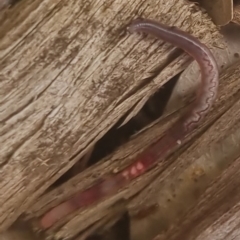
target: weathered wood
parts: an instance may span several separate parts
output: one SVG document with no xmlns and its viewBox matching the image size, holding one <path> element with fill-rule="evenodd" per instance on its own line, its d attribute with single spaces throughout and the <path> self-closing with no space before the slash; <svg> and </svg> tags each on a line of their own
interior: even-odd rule
<svg viewBox="0 0 240 240">
<path fill-rule="evenodd" d="M 30 228 L 22 223 L 20 224 L 15 224 L 10 228 L 6 231 L 0 233 L 0 239 L 3 240 L 40 240 L 43 238 L 38 237 Z"/>
<path fill-rule="evenodd" d="M 157 218 L 158 214 L 160 219 L 165 219 L 162 227 L 172 223 L 182 215 L 191 206 L 190 203 L 195 205 L 196 196 L 190 197 L 193 193 L 196 194 L 196 186 L 198 190 L 199 197 L 212 181 L 236 158 L 231 158 L 231 154 L 240 154 L 239 147 L 235 138 L 230 135 L 234 128 L 237 135 L 239 117 L 238 116 L 238 107 L 235 103 L 239 98 L 239 93 L 240 87 L 238 75 L 240 74 L 240 67 L 236 65 L 231 68 L 222 76 L 221 81 L 218 98 L 211 112 L 205 120 L 202 125 L 190 138 L 193 143 L 193 136 L 200 138 L 192 144 L 185 153 L 182 153 L 186 148 L 181 149 L 171 158 L 158 164 L 158 168 L 149 172 L 112 197 L 103 202 L 91 207 L 84 211 L 80 210 L 61 221 L 54 227 L 47 232 L 52 233 L 56 231 L 59 238 L 74 235 L 78 232 L 83 230 L 108 214 L 107 211 L 112 205 L 122 199 L 129 199 L 141 190 L 145 189 L 139 196 L 134 198 L 131 202 L 127 201 L 126 204 L 133 218 L 133 222 L 136 226 L 136 233 L 133 229 L 133 239 L 149 239 L 144 237 L 152 232 L 153 236 L 161 230 L 161 221 Z M 36 217 L 39 216 L 57 203 L 70 196 L 78 189 L 83 189 L 91 185 L 93 181 L 92 176 L 92 172 L 97 174 L 96 178 L 103 174 L 114 172 L 114 168 L 120 168 L 141 151 L 146 143 L 150 144 L 159 136 L 164 129 L 170 125 L 172 121 L 166 123 L 159 123 L 135 137 L 107 158 L 106 157 L 105 162 L 92 167 L 63 185 L 42 197 L 30 211 L 31 215 Z M 145 226 L 144 222 L 134 217 L 141 208 L 150 206 L 157 203 L 159 206 L 159 211 L 155 211 L 155 215 L 152 222 L 147 218 L 148 225 L 144 228 L 138 226 Z M 221 160 L 217 153 L 212 153 L 216 147 L 219 154 L 228 154 L 229 159 L 225 158 Z M 224 144 L 232 145 L 232 151 L 230 148 L 227 153 L 221 152 L 221 148 L 225 151 Z M 200 186 L 189 180 L 192 177 L 200 178 Z M 178 189 L 179 197 L 171 201 L 171 199 L 174 194 L 173 189 Z M 186 198 L 190 198 L 184 209 L 182 205 Z M 201 174 L 209 176 L 201 182 Z M 220 143 L 226 138 L 230 138 L 230 143 L 224 142 Z M 153 181 L 160 172 L 162 173 L 159 178 Z M 146 187 L 152 180 L 151 187 Z M 155 232 L 151 227 L 155 225 L 156 227 Z M 180 159 L 176 157 L 181 153 Z M 179 181 L 179 178 L 187 180 Z M 221 162 L 221 169 L 218 168 Z"/>
<path fill-rule="evenodd" d="M 139 150 L 140 145 L 132 145 L 126 153 L 122 162 L 117 154 L 115 158 L 90 169 L 63 186 L 64 194 L 56 201 L 48 196 L 54 196 L 56 192 L 45 195 L 30 211 L 29 208 L 43 192 L 86 153 L 116 122 L 123 114 L 134 107 L 134 114 L 157 89 L 172 77 L 184 69 L 190 61 L 189 57 L 183 54 L 165 67 L 153 81 L 144 85 L 144 78 L 152 76 L 151 70 L 157 66 L 165 66 L 167 57 L 172 46 L 151 38 L 142 41 L 142 36 L 129 36 L 124 29 L 131 19 L 140 16 L 158 19 L 164 23 L 173 24 L 195 35 L 210 46 L 219 44 L 219 37 L 217 29 L 207 17 L 192 4 L 184 1 L 175 0 L 145 1 L 82 1 L 74 0 L 67 1 L 52 0 L 26 1 L 19 2 L 17 7 L 4 12 L 0 16 L 0 142 L 1 148 L 0 153 L 1 173 L 0 184 L 0 230 L 6 229 L 24 212 L 28 210 L 36 217 L 76 191 L 90 185 L 96 178 L 117 168 L 126 165 Z M 76 184 L 66 191 L 65 187 L 80 179 L 82 184 Z M 149 139 L 145 138 L 142 146 L 149 144 Z M 145 185 L 138 184 L 136 191 Z M 59 236 L 64 236 L 70 233 L 62 232 Z M 118 195 L 112 202 L 120 199 Z M 152 134 L 151 141 L 157 136 Z M 96 170 L 95 176 L 90 172 Z M 89 224 L 95 220 L 90 218 Z M 157 133 L 161 133 L 163 126 Z M 106 214 L 102 212 L 98 217 Z M 105 206 L 110 205 L 111 200 Z M 127 193 L 121 192 L 122 196 Z"/>
<path fill-rule="evenodd" d="M 223 171 L 221 175 L 209 184 L 204 194 L 197 200 L 197 204 L 184 214 L 184 218 L 181 222 L 175 223 L 169 231 L 161 236 L 159 239 L 169 239 L 173 240 L 182 239 L 218 239 L 221 235 L 220 239 L 234 239 L 233 236 L 238 232 L 234 232 L 235 228 L 239 225 L 239 221 L 238 217 L 239 213 L 239 200 L 240 194 L 239 183 L 239 173 L 238 169 L 240 161 L 238 157 L 225 171 Z M 233 138 L 235 140 L 239 140 L 239 134 L 237 139 L 236 134 Z"/>
<path fill-rule="evenodd" d="M 133 216 L 137 215 L 135 211 L 147 206 L 157 205 L 157 207 L 148 219 L 139 219 L 135 216 L 132 222 L 133 228 L 133 239 L 148 239 L 155 236 L 160 232 L 162 233 L 160 239 L 196 239 L 202 235 L 205 228 L 209 227 L 213 222 L 224 214 L 228 207 L 231 208 L 238 202 L 240 192 L 236 182 L 239 182 L 239 177 L 232 175 L 234 170 L 239 163 L 240 150 L 240 113 L 239 109 L 240 105 L 240 89 L 238 86 L 240 82 L 238 76 L 240 73 L 240 67 L 239 63 L 222 75 L 219 96 L 207 121 L 213 121 L 208 127 L 188 148 L 185 152 L 181 153 L 179 157 L 173 156 L 175 160 L 173 164 L 163 171 L 159 177 L 151 184 L 151 188 L 144 190 L 134 201 L 129 208 Z M 208 216 L 209 212 L 215 212 L 219 214 L 214 217 Z M 223 208 L 222 212 L 218 212 L 215 207 Z M 166 234 L 164 230 L 168 230 Z"/>
</svg>

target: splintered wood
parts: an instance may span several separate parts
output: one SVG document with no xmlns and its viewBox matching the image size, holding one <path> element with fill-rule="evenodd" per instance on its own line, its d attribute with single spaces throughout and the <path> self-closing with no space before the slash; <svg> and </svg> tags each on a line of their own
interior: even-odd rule
<svg viewBox="0 0 240 240">
<path fill-rule="evenodd" d="M 173 165 L 169 166 L 151 185 L 150 189 L 145 189 L 138 197 L 133 200 L 129 206 L 130 211 L 134 217 L 141 208 L 141 205 L 145 207 L 154 204 L 158 205 L 151 217 L 144 219 L 133 218 L 132 223 L 132 239 L 150 239 L 157 235 L 157 233 L 162 232 L 158 239 L 169 239 L 173 240 L 184 239 L 196 239 L 202 235 L 206 227 L 212 224 L 225 213 L 227 205 L 231 209 L 237 202 L 238 197 L 240 193 L 237 182 L 230 187 L 231 183 L 237 181 L 231 174 L 235 165 L 239 165 L 240 147 L 240 113 L 239 109 L 240 103 L 240 97 L 238 84 L 240 83 L 238 76 L 240 69 L 239 62 L 222 74 L 219 92 L 219 96 L 205 124 L 208 122 L 208 126 L 202 134 L 179 156 L 172 156 L 176 160 Z M 218 213 L 218 207 L 223 209 L 215 216 L 210 215 Z M 225 202 L 225 206 L 221 206 L 221 202 Z M 226 199 L 236 199 L 232 202 Z M 214 231 L 211 227 L 208 231 Z M 166 233 L 164 229 L 169 229 Z"/>
<path fill-rule="evenodd" d="M 21 9 L 17 5 L 0 15 L 0 148 L 0 231 L 5 230 L 20 216 L 39 230 L 38 221 L 40 216 L 78 191 L 90 187 L 96 180 L 128 165 L 136 155 L 153 142 L 180 115 L 187 104 L 174 106 L 177 113 L 135 136 L 127 143 L 95 165 L 87 169 L 61 185 L 44 193 L 51 185 L 85 155 L 91 151 L 94 144 L 127 112 L 126 122 L 137 113 L 152 94 L 170 79 L 187 68 L 191 60 L 185 53 L 166 62 L 174 47 L 150 37 L 145 38 L 140 35 L 129 35 L 126 31 L 126 25 L 134 18 L 141 16 L 157 20 L 166 24 L 179 27 L 197 37 L 215 52 L 213 46 L 222 46 L 222 40 L 215 25 L 211 21 L 195 4 L 180 0 L 167 0 L 152 1 L 148 0 L 124 1 L 39 0 L 33 1 L 24 0 L 20 3 Z M 187 171 L 195 159 L 200 164 L 201 157 L 206 160 L 201 151 L 208 153 L 208 147 L 217 148 L 217 141 L 221 141 L 230 136 L 234 124 L 238 117 L 237 113 L 231 119 L 231 124 L 226 124 L 227 111 L 235 111 L 240 85 L 237 76 L 240 70 L 236 66 L 230 74 L 222 75 L 218 100 L 200 128 L 192 134 L 174 156 L 160 163 L 158 168 L 152 170 L 113 196 L 100 203 L 61 219 L 55 226 L 45 232 L 46 235 L 58 239 L 76 237 L 80 240 L 108 223 L 114 221 L 128 209 L 134 220 L 135 214 L 149 199 L 160 206 L 164 203 L 164 214 L 177 207 L 165 203 L 169 192 L 166 182 L 171 180 L 175 185 L 172 171 L 178 176 L 187 176 L 191 173 L 197 178 L 201 177 L 201 172 L 211 174 L 210 170 L 203 166 L 201 171 Z M 220 176 L 226 165 L 205 181 L 199 193 L 203 193 L 213 179 Z M 164 230 L 159 221 L 142 227 L 146 231 L 158 224 L 159 228 L 147 236 L 152 237 Z M 139 223 L 136 219 L 131 228 L 132 239 L 148 239 L 144 234 L 139 238 L 134 229 Z M 166 225 L 170 226 L 174 216 L 181 219 L 182 215 L 170 215 Z M 188 100 L 196 88 L 190 88 L 186 96 Z M 186 147 L 191 145 L 189 152 L 178 159 L 177 154 L 185 154 Z M 156 77 L 152 70 L 157 67 L 161 70 Z M 214 129 L 220 116 L 219 123 L 224 129 Z M 213 167 L 219 167 L 214 161 L 218 158 L 213 155 Z M 199 73 L 191 76 L 197 82 Z M 179 194 L 178 202 L 184 201 L 181 197 L 185 194 Z M 164 180 L 164 184 L 161 189 L 158 184 Z M 153 77 L 147 85 L 145 79 Z M 192 192 L 195 185 L 188 184 L 190 188 Z M 189 211 L 188 207 L 183 207 L 185 212 Z M 197 138 L 204 142 L 192 141 Z M 207 127 L 211 137 L 205 132 Z M 155 213 L 158 220 L 159 210 Z M 183 222 L 183 227 L 189 224 Z"/>
</svg>

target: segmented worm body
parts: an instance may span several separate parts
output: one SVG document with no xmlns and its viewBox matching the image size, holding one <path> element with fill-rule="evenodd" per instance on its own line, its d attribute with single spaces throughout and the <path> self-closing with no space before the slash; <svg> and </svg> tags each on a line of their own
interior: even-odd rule
<svg viewBox="0 0 240 240">
<path fill-rule="evenodd" d="M 218 80 L 219 76 L 217 64 L 210 50 L 196 38 L 174 27 L 170 27 L 154 21 L 146 19 L 136 19 L 129 25 L 128 30 L 130 33 L 139 32 L 143 32 L 152 35 L 183 49 L 197 61 L 201 70 L 201 84 L 197 93 L 196 99 L 184 116 L 179 119 L 172 127 L 164 132 L 160 139 L 150 146 L 136 158 L 135 162 L 120 172 L 97 183 L 84 191 L 77 193 L 68 200 L 64 202 L 52 209 L 43 216 L 40 223 L 43 228 L 50 228 L 55 222 L 76 210 L 94 203 L 115 192 L 129 183 L 133 179 L 141 175 L 154 166 L 158 160 L 161 160 L 167 156 L 171 150 L 179 144 L 199 123 L 204 117 L 211 107 L 216 97 L 218 86 Z"/>
</svg>

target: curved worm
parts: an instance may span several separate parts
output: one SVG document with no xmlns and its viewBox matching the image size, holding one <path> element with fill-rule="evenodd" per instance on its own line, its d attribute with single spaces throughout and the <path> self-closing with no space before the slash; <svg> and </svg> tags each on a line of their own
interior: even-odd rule
<svg viewBox="0 0 240 240">
<path fill-rule="evenodd" d="M 214 57 L 208 48 L 197 39 L 189 34 L 174 27 L 170 27 L 154 21 L 146 19 L 136 19 L 129 25 L 128 30 L 130 33 L 139 32 L 150 34 L 183 49 L 197 61 L 201 70 L 201 85 L 198 90 L 196 99 L 184 116 L 179 119 L 172 127 L 164 132 L 160 139 L 150 146 L 136 158 L 135 162 L 120 172 L 112 176 L 97 183 L 84 191 L 77 193 L 69 199 L 52 209 L 44 215 L 40 221 L 41 228 L 49 228 L 60 219 L 80 208 L 88 206 L 114 193 L 122 187 L 128 184 L 128 182 L 144 173 L 155 165 L 157 161 L 166 157 L 173 148 L 180 144 L 183 139 L 195 128 L 204 117 L 211 107 L 216 97 L 218 86 L 218 79 L 219 77 L 218 68 Z"/>
</svg>

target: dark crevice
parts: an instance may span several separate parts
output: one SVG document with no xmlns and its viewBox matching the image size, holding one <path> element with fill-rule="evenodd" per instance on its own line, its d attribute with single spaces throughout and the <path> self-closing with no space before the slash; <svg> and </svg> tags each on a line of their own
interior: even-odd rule
<svg viewBox="0 0 240 240">
<path fill-rule="evenodd" d="M 181 72 L 169 81 L 161 88 L 154 94 L 152 95 L 139 112 L 138 114 L 128 121 L 125 125 L 121 126 L 123 122 L 130 113 L 132 109 L 131 109 L 123 116 L 120 119 L 96 144 L 93 151 L 91 156 L 87 163 L 86 167 L 91 166 L 114 151 L 120 146 L 127 142 L 130 138 L 134 134 L 153 122 L 161 116 L 163 112 L 170 97 L 174 87 L 178 80 Z M 70 178 L 79 173 L 76 169 L 79 163 L 77 163 L 56 181 L 52 187 L 55 187 L 70 179 Z"/>
<path fill-rule="evenodd" d="M 142 80 L 136 87 L 132 89 L 122 98 L 120 100 L 117 105 L 117 106 L 124 102 L 127 99 L 135 94 L 142 89 L 151 82 L 155 78 L 160 74 L 163 69 L 169 65 L 169 64 L 183 53 L 183 50 L 179 49 L 180 48 L 175 48 L 168 56 L 164 62 L 159 66 L 155 67 L 149 74 L 151 74 L 151 76 Z M 175 77 L 178 76 L 177 74 Z"/>
<path fill-rule="evenodd" d="M 9 1 L 10 7 L 11 7 L 15 5 L 22 0 L 11 0 Z"/>
<path fill-rule="evenodd" d="M 4 8 L 11 8 L 19 2 L 22 0 L 0 0 L 1 4 L 0 2 L 0 10 L 2 10 Z"/>
<path fill-rule="evenodd" d="M 99 234 L 99 233 L 94 234 L 88 237 L 87 240 L 126 240 L 130 240 L 130 218 L 128 212 L 126 212 L 111 228 Z"/>
<path fill-rule="evenodd" d="M 123 126 L 119 127 L 129 113 L 126 114 L 110 129 L 97 143 L 90 159 L 87 166 L 90 166 L 97 162 L 104 157 L 111 153 L 117 148 L 121 145 L 128 141 L 131 136 L 161 116 L 168 101 L 179 76 L 179 74 L 165 84 L 163 88 L 161 88 L 147 101 L 143 107 L 136 116 L 131 119 Z"/>
</svg>

